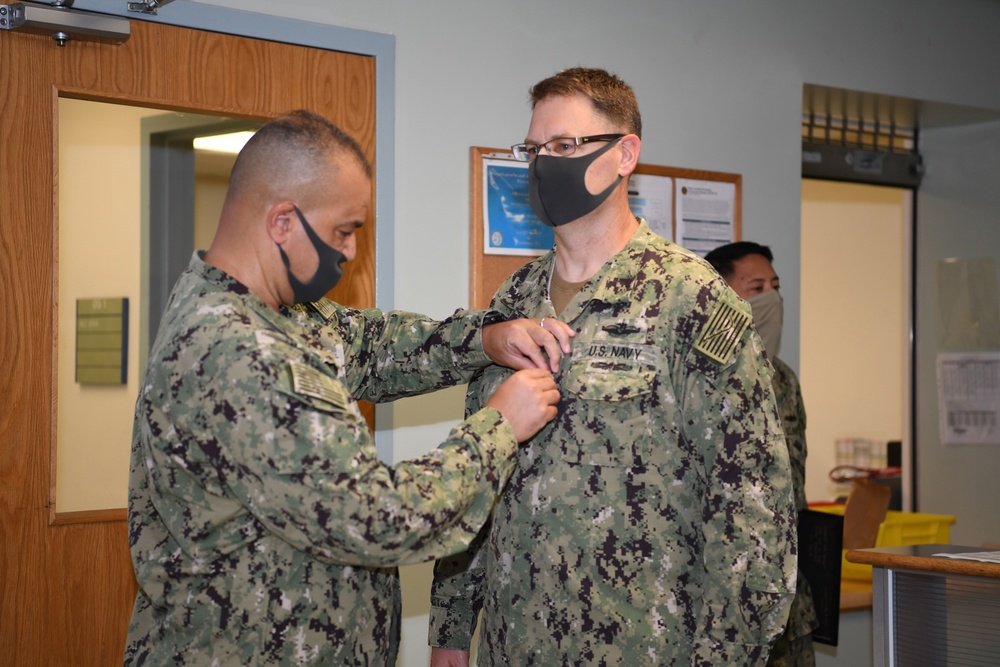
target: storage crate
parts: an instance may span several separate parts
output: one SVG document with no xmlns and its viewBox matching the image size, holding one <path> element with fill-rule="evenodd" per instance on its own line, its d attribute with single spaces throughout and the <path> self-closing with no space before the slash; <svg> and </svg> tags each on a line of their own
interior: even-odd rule
<svg viewBox="0 0 1000 667">
<path fill-rule="evenodd" d="M 950 544 L 950 527 L 956 520 L 955 515 L 948 515 L 895 511 L 889 510 L 878 531 L 875 547 L 905 546 L 923 544 Z M 841 579 L 868 581 L 872 579 L 872 565 L 850 563 L 842 556 Z M 843 515 L 845 505 L 821 505 L 809 507 L 814 510 Z"/>
</svg>

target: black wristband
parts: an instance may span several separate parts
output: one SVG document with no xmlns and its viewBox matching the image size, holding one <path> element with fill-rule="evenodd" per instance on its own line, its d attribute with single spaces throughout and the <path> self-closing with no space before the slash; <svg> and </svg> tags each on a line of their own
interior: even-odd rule
<svg viewBox="0 0 1000 667">
<path fill-rule="evenodd" d="M 498 311 L 490 310 L 484 317 L 482 323 L 482 327 L 507 321 L 507 317 Z"/>
</svg>

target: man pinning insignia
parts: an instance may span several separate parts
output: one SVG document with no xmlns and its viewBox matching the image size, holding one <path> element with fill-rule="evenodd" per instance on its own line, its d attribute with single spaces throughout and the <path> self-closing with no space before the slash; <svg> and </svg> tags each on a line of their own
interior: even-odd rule
<svg viewBox="0 0 1000 667">
<path fill-rule="evenodd" d="M 516 448 L 555 416 L 559 395 L 552 376 L 573 332 L 556 321 L 542 329 L 536 320 L 497 322 L 498 312 L 459 312 L 440 322 L 413 313 L 350 309 L 322 298 L 341 279 L 341 264 L 355 257 L 355 231 L 369 215 L 372 169 L 356 142 L 321 116 L 298 110 L 265 124 L 246 145 L 236 160 L 216 235 L 208 251 L 197 251 L 174 287 L 152 348 L 136 407 L 129 489 L 129 539 L 138 588 L 124 656 L 127 665 L 394 665 L 399 643 L 400 593 L 396 565 L 433 559 L 465 549 L 482 527 L 514 467 Z M 432 453 L 389 467 L 378 460 L 372 436 L 355 400 L 384 401 L 461 383 L 492 362 L 511 368 L 513 374 Z"/>
</svg>

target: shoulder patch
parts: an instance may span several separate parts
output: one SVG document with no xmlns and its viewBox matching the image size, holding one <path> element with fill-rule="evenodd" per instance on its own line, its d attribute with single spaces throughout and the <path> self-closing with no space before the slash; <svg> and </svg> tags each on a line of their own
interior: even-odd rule
<svg viewBox="0 0 1000 667">
<path fill-rule="evenodd" d="M 303 315 L 311 316 L 316 316 L 325 323 L 329 323 L 336 315 L 336 309 L 334 303 L 325 297 L 315 302 L 310 302 L 298 303 L 288 306 L 289 309 Z"/>
<path fill-rule="evenodd" d="M 289 365 L 291 371 L 293 391 L 299 394 L 319 399 L 341 409 L 347 409 L 350 404 L 350 396 L 342 385 L 335 379 L 306 364 L 290 360 Z"/>
<path fill-rule="evenodd" d="M 728 303 L 724 302 L 719 302 L 703 328 L 694 346 L 697 351 L 719 363 L 727 363 L 737 343 L 752 320 L 751 316 L 740 311 Z"/>
<path fill-rule="evenodd" d="M 315 311 L 324 321 L 329 322 L 336 316 L 336 309 L 332 301 L 326 298 L 323 298 L 317 301 L 309 303 L 308 307 Z"/>
</svg>

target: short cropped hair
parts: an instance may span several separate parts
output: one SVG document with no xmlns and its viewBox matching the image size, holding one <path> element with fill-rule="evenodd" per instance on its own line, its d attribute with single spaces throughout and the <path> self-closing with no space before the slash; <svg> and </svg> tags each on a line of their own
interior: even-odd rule
<svg viewBox="0 0 1000 667">
<path fill-rule="evenodd" d="M 773 254 L 768 246 L 748 241 L 740 241 L 717 247 L 708 253 L 705 258 L 725 280 L 733 274 L 735 262 L 749 255 L 760 255 L 773 263 Z"/>
<path fill-rule="evenodd" d="M 602 69 L 577 67 L 564 70 L 535 84 L 531 89 L 529 94 L 532 110 L 541 101 L 550 97 L 582 94 L 591 100 L 597 112 L 628 133 L 641 137 L 642 129 L 641 115 L 633 89 L 619 77 Z"/>
<path fill-rule="evenodd" d="M 358 143 L 349 135 L 326 118 L 310 111 L 300 109 L 287 113 L 268 122 L 256 131 L 237 156 L 230 178 L 230 190 L 238 192 L 246 188 L 258 188 L 264 182 L 286 179 L 302 181 L 317 177 L 317 172 L 326 170 L 331 159 L 344 155 L 355 158 L 368 177 L 373 176 L 370 162 Z"/>
</svg>

